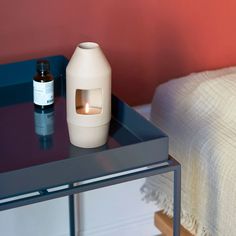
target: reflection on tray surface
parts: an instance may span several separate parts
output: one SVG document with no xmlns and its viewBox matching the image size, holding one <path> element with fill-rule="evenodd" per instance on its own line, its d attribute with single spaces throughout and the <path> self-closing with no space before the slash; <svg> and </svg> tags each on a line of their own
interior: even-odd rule
<svg viewBox="0 0 236 236">
<path fill-rule="evenodd" d="M 9 100 L 7 104 L 0 104 L 0 110 L 1 114 L 0 119 L 0 139 L 1 143 L 0 148 L 1 157 L 0 162 L 0 172 L 18 169 L 50 162 L 66 159 L 66 158 L 77 157 L 92 153 L 116 148 L 127 145 L 133 144 L 139 142 L 139 139 L 125 127 L 114 119 L 111 120 L 108 142 L 103 147 L 92 149 L 83 149 L 76 147 L 71 148 L 68 133 L 66 120 L 65 101 L 65 97 L 55 96 L 55 102 L 54 109 L 43 111 L 35 110 L 33 105 L 31 93 L 32 85 L 28 83 L 23 86 L 24 90 L 24 93 L 20 93 L 17 86 L 12 86 L 7 90 L 0 89 L 2 91 L 13 93 L 15 91 L 17 96 L 23 95 L 23 98 L 13 99 L 12 104 Z M 4 98 L 7 94 L 0 94 L 0 98 Z"/>
</svg>

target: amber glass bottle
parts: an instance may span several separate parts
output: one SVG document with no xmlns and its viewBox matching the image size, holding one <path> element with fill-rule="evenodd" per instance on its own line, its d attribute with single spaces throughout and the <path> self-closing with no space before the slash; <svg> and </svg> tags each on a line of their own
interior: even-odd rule
<svg viewBox="0 0 236 236">
<path fill-rule="evenodd" d="M 52 75 L 50 73 L 50 65 L 48 61 L 46 60 L 38 60 L 36 64 L 36 69 L 37 73 L 34 78 L 33 81 L 33 89 L 34 103 L 37 108 L 43 109 L 52 107 L 54 103 L 54 79 Z"/>
</svg>

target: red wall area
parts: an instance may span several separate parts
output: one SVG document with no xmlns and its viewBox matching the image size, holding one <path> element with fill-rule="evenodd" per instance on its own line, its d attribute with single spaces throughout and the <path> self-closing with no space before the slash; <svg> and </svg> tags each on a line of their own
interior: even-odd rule
<svg viewBox="0 0 236 236">
<path fill-rule="evenodd" d="M 113 91 L 132 105 L 150 102 L 155 88 L 158 84 L 175 77 L 187 74 L 191 72 L 222 67 L 236 64 L 236 1 L 232 0 L 225 1 L 221 0 L 212 0 L 208 1 L 202 0 L 195 1 L 191 0 L 178 0 L 174 1 L 166 0 L 67 0 L 43 0 L 39 1 L 29 0 L 14 1 L 10 0 L 2 0 L 0 10 L 0 63 L 3 63 L 44 56 L 59 54 L 63 54 L 70 57 L 77 44 L 82 41 L 95 41 L 100 44 L 111 64 L 113 71 Z"/>
</svg>

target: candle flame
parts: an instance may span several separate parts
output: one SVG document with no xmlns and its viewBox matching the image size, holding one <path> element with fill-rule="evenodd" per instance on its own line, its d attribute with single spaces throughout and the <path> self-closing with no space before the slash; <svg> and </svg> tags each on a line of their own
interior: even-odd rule
<svg viewBox="0 0 236 236">
<path fill-rule="evenodd" d="M 89 113 L 89 103 L 86 103 L 85 106 L 85 113 Z"/>
</svg>

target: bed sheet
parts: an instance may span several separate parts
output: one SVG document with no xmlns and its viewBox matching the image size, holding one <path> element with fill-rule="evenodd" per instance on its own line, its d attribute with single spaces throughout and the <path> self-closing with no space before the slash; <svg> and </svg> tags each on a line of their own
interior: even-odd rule
<svg viewBox="0 0 236 236">
<path fill-rule="evenodd" d="M 195 235 L 204 235 L 223 236 L 236 235 L 236 215 L 235 211 L 236 205 L 236 115 L 236 67 L 217 70 L 191 74 L 191 75 L 170 81 L 158 87 L 155 92 L 151 105 L 149 108 L 150 115 L 145 115 L 155 123 L 169 136 L 169 153 L 182 164 L 182 183 L 181 192 L 182 196 L 181 221 L 182 225 Z M 172 177 L 169 173 L 160 176 L 147 178 L 142 190 L 147 201 L 156 201 L 158 208 L 162 208 L 168 215 L 173 216 L 172 197 Z M 148 111 L 148 105 L 144 110 Z"/>
</svg>

